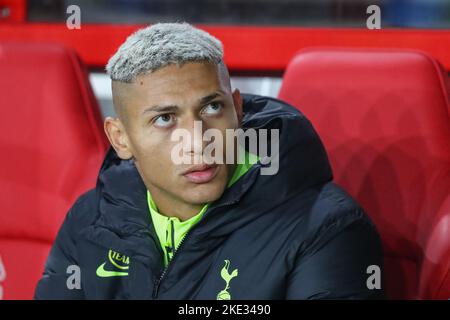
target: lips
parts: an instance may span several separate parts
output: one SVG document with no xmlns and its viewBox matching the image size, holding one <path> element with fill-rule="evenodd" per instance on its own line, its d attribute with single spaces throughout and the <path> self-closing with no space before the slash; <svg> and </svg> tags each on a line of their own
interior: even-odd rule
<svg viewBox="0 0 450 320">
<path fill-rule="evenodd" d="M 199 184 L 206 183 L 210 181 L 214 178 L 216 174 L 218 169 L 218 165 L 209 165 L 203 164 L 201 165 L 197 165 L 190 168 L 186 171 L 183 175 L 187 180 L 193 183 Z"/>
</svg>

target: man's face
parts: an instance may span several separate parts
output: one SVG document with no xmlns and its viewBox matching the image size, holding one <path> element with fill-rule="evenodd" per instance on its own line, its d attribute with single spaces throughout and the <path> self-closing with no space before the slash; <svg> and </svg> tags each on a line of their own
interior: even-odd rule
<svg viewBox="0 0 450 320">
<path fill-rule="evenodd" d="M 115 105 L 119 104 L 122 132 L 117 134 L 117 140 L 125 145 L 125 149 L 117 153 L 124 158 L 133 156 L 137 168 L 147 187 L 152 194 L 192 205 L 199 205 L 216 200 L 222 195 L 234 170 L 234 164 L 214 164 L 209 166 L 194 164 L 194 155 L 201 153 L 199 145 L 206 146 L 207 142 L 202 141 L 202 135 L 194 134 L 194 121 L 201 121 L 203 131 L 212 128 L 218 129 L 222 134 L 225 149 L 226 137 L 225 130 L 239 128 L 242 103 L 239 91 L 231 92 L 228 75 L 221 66 L 193 61 L 182 66 L 170 65 L 149 74 L 138 76 L 132 84 L 113 83 L 113 96 Z M 172 141 L 171 136 L 175 129 L 185 129 L 198 140 L 192 140 L 189 147 L 184 146 L 183 153 L 192 158 L 191 164 L 175 164 L 171 157 L 173 148 L 181 141 Z"/>
</svg>

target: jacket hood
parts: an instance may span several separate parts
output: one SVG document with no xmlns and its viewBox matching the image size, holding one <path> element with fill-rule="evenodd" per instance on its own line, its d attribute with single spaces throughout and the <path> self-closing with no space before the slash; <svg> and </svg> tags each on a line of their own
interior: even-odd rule
<svg viewBox="0 0 450 320">
<path fill-rule="evenodd" d="M 247 223 L 265 208 L 274 206 L 312 186 L 323 184 L 332 180 L 332 173 L 323 144 L 311 124 L 298 110 L 284 102 L 273 98 L 244 94 L 243 109 L 244 113 L 242 129 L 279 129 L 279 169 L 276 175 L 260 175 L 261 168 L 270 164 L 264 165 L 259 162 L 231 187 L 225 190 L 224 194 L 210 206 L 198 224 L 202 226 L 195 231 L 198 237 L 209 235 L 220 237 Z M 121 160 L 112 147 L 108 151 L 99 173 L 96 189 L 100 199 L 99 206 L 100 215 L 97 224 L 105 227 L 120 235 L 146 233 L 152 225 L 147 203 L 146 188 L 132 160 Z M 245 207 L 253 209 L 245 211 L 252 213 L 243 214 L 242 210 L 236 210 L 236 207 Z M 248 196 L 243 197 L 247 192 Z"/>
</svg>

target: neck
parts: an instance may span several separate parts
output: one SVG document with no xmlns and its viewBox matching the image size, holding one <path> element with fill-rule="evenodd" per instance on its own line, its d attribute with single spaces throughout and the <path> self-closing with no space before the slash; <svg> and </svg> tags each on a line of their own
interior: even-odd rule
<svg viewBox="0 0 450 320">
<path fill-rule="evenodd" d="M 157 204 L 158 211 L 159 213 L 168 217 L 176 217 L 182 221 L 188 220 L 194 216 L 199 213 L 203 206 L 203 204 L 191 204 L 181 201 L 175 198 L 169 194 L 157 188 L 151 187 L 147 189 L 149 190 L 155 204 Z"/>
</svg>

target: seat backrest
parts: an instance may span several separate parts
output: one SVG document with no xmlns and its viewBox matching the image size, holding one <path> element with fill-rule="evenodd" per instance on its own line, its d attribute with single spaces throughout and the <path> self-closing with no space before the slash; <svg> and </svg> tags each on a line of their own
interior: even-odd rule
<svg viewBox="0 0 450 320">
<path fill-rule="evenodd" d="M 382 237 L 385 254 L 384 277 L 383 282 L 389 298 L 450 298 L 450 116 L 448 82 L 447 77 L 437 62 L 425 53 L 409 50 L 394 50 L 318 48 L 299 52 L 290 63 L 285 73 L 279 97 L 297 107 L 309 118 L 321 137 L 327 150 L 334 173 L 335 181 L 356 198 L 375 223 Z"/>
<path fill-rule="evenodd" d="M 87 72 L 73 50 L 53 44 L 0 43 L 0 105 L 2 110 L 0 120 L 0 146 L 2 153 L 0 160 L 0 291 L 5 299 L 25 299 L 32 298 L 37 281 L 41 277 L 45 260 L 58 230 L 69 208 L 80 194 L 95 186 L 96 178 L 108 144 L 102 128 L 100 112 L 88 80 Z"/>
</svg>

